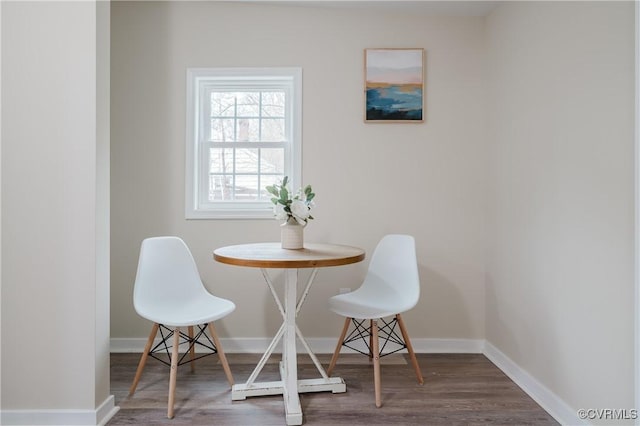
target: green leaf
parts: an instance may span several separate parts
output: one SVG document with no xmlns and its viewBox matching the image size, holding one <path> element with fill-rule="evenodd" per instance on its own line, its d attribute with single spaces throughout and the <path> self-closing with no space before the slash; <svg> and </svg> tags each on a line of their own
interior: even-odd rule
<svg viewBox="0 0 640 426">
<path fill-rule="evenodd" d="M 276 196 L 278 196 L 278 191 L 275 186 L 266 186 L 265 189 L 270 193 Z"/>
<path fill-rule="evenodd" d="M 272 196 L 271 201 L 273 204 L 277 204 L 279 200 L 277 198 L 273 197 Z"/>
<path fill-rule="evenodd" d="M 308 195 L 312 193 L 312 190 L 311 185 L 307 185 L 304 189 L 305 196 L 306 194 L 307 196 L 308 198 Z"/>
<path fill-rule="evenodd" d="M 289 194 L 287 188 L 286 188 L 283 186 L 280 191 L 280 199 L 285 201 L 289 199 Z"/>
<path fill-rule="evenodd" d="M 315 193 L 309 193 L 311 194 L 307 194 L 306 198 L 307 202 L 311 201 L 315 196 Z"/>
<path fill-rule="evenodd" d="M 282 187 L 286 186 L 288 182 L 288 176 L 284 176 L 283 180 L 281 186 L 282 184 Z"/>
</svg>

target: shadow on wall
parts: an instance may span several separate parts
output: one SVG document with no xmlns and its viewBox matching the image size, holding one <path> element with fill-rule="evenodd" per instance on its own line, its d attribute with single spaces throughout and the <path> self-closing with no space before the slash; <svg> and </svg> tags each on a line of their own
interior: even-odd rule
<svg viewBox="0 0 640 426">
<path fill-rule="evenodd" d="M 550 389 L 556 389 L 558 374 L 558 360 L 552 348 L 557 347 L 558 339 L 557 333 L 553 326 L 555 320 L 562 322 L 562 318 L 554 319 L 545 314 L 546 322 L 533 324 L 533 316 L 528 314 L 529 309 L 535 309 L 539 316 L 540 310 L 547 311 L 541 297 L 537 296 L 535 291 L 529 292 L 526 305 L 521 304 L 515 297 L 510 297 L 508 291 L 512 291 L 523 283 L 508 283 L 509 287 L 506 293 L 498 294 L 495 282 L 490 274 L 486 274 L 486 340 L 505 356 L 527 373 L 539 377 L 535 372 L 541 370 L 545 371 L 545 376 L 552 380 L 544 385 Z M 541 327 L 547 329 L 543 332 L 544 341 L 539 340 Z"/>
<path fill-rule="evenodd" d="M 112 337 L 135 337 L 148 335 L 149 325 L 134 312 L 132 296 L 141 242 L 144 238 L 168 235 L 180 235 L 172 226 L 174 211 L 184 206 L 177 206 L 171 195 L 184 179 L 182 169 L 176 170 L 174 158 L 183 156 L 183 143 L 177 143 L 167 126 L 176 124 L 172 117 L 177 117 L 174 102 L 169 102 L 172 83 L 168 70 L 173 62 L 168 35 L 165 29 L 171 24 L 170 2 L 132 11 L 125 2 L 111 3 L 112 24 L 111 53 L 111 67 L 111 142 L 110 156 L 111 168 L 110 242 L 111 278 L 111 323 Z M 142 27 L 141 22 L 149 24 Z"/>
<path fill-rule="evenodd" d="M 417 338 L 458 339 L 479 338 L 483 332 L 483 324 L 479 324 L 479 320 L 474 320 L 470 308 L 478 302 L 474 300 L 465 300 L 459 288 L 461 284 L 452 281 L 434 269 L 419 262 L 419 271 L 421 283 L 421 291 L 420 300 L 414 309 L 406 313 L 405 317 L 410 324 L 412 337 Z"/>
</svg>

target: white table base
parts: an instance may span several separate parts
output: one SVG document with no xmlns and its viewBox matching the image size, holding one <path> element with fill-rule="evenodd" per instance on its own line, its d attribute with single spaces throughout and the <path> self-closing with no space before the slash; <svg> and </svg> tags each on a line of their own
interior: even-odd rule
<svg viewBox="0 0 640 426">
<path fill-rule="evenodd" d="M 248 397 L 270 395 L 282 395 L 287 399 L 292 399 L 292 395 L 287 395 L 282 381 L 273 381 L 271 382 L 261 382 L 248 386 L 245 384 L 237 384 L 233 386 L 232 393 L 232 400 L 243 400 Z M 324 379 L 306 379 L 298 380 L 297 393 L 318 392 L 330 391 L 333 393 L 342 393 L 346 392 L 346 385 L 343 379 L 338 377 L 333 377 L 328 380 Z M 293 404 L 285 404 L 287 425 L 302 425 L 302 412 L 298 397 L 297 404 L 294 400 Z"/>
<path fill-rule="evenodd" d="M 262 269 L 263 275 L 270 289 L 284 321 L 281 327 L 272 340 L 267 350 L 245 384 L 232 385 L 232 400 L 243 400 L 249 397 L 267 395 L 277 395 L 282 394 L 284 399 L 287 425 L 302 425 L 302 411 L 298 393 L 329 391 L 336 393 L 346 392 L 346 385 L 340 377 L 329 377 L 310 348 L 296 324 L 295 319 L 308 293 L 317 272 L 317 268 L 312 271 L 301 298 L 297 301 L 297 287 L 298 269 L 285 269 L 285 282 L 284 305 L 280 302 L 272 282 L 266 270 Z M 280 364 L 281 381 L 254 382 L 278 343 L 282 339 L 283 341 L 282 360 Z M 309 379 L 297 380 L 297 360 L 296 337 L 300 340 L 322 377 L 315 379 Z"/>
</svg>

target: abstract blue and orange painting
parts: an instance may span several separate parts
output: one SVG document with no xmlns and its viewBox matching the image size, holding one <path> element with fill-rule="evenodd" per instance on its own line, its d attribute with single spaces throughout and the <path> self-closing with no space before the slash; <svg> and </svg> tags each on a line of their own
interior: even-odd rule
<svg viewBox="0 0 640 426">
<path fill-rule="evenodd" d="M 384 48 L 378 49 L 365 49 L 365 86 L 366 110 L 365 121 L 384 121 L 423 122 L 423 79 L 424 49 Z"/>
</svg>

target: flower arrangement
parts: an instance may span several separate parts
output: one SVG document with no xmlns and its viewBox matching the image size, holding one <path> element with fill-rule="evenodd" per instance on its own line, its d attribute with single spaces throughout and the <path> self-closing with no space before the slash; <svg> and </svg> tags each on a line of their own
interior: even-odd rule
<svg viewBox="0 0 640 426">
<path fill-rule="evenodd" d="M 275 197 L 270 198 L 274 206 L 274 214 L 276 219 L 288 221 L 293 219 L 300 225 L 306 225 L 308 220 L 313 219 L 309 211 L 315 206 L 313 201 L 315 194 L 312 190 L 311 185 L 307 185 L 304 190 L 300 189 L 293 197 L 288 188 L 289 179 L 286 175 L 281 182 L 280 185 L 276 184 L 268 186 L 265 189 Z"/>
</svg>

